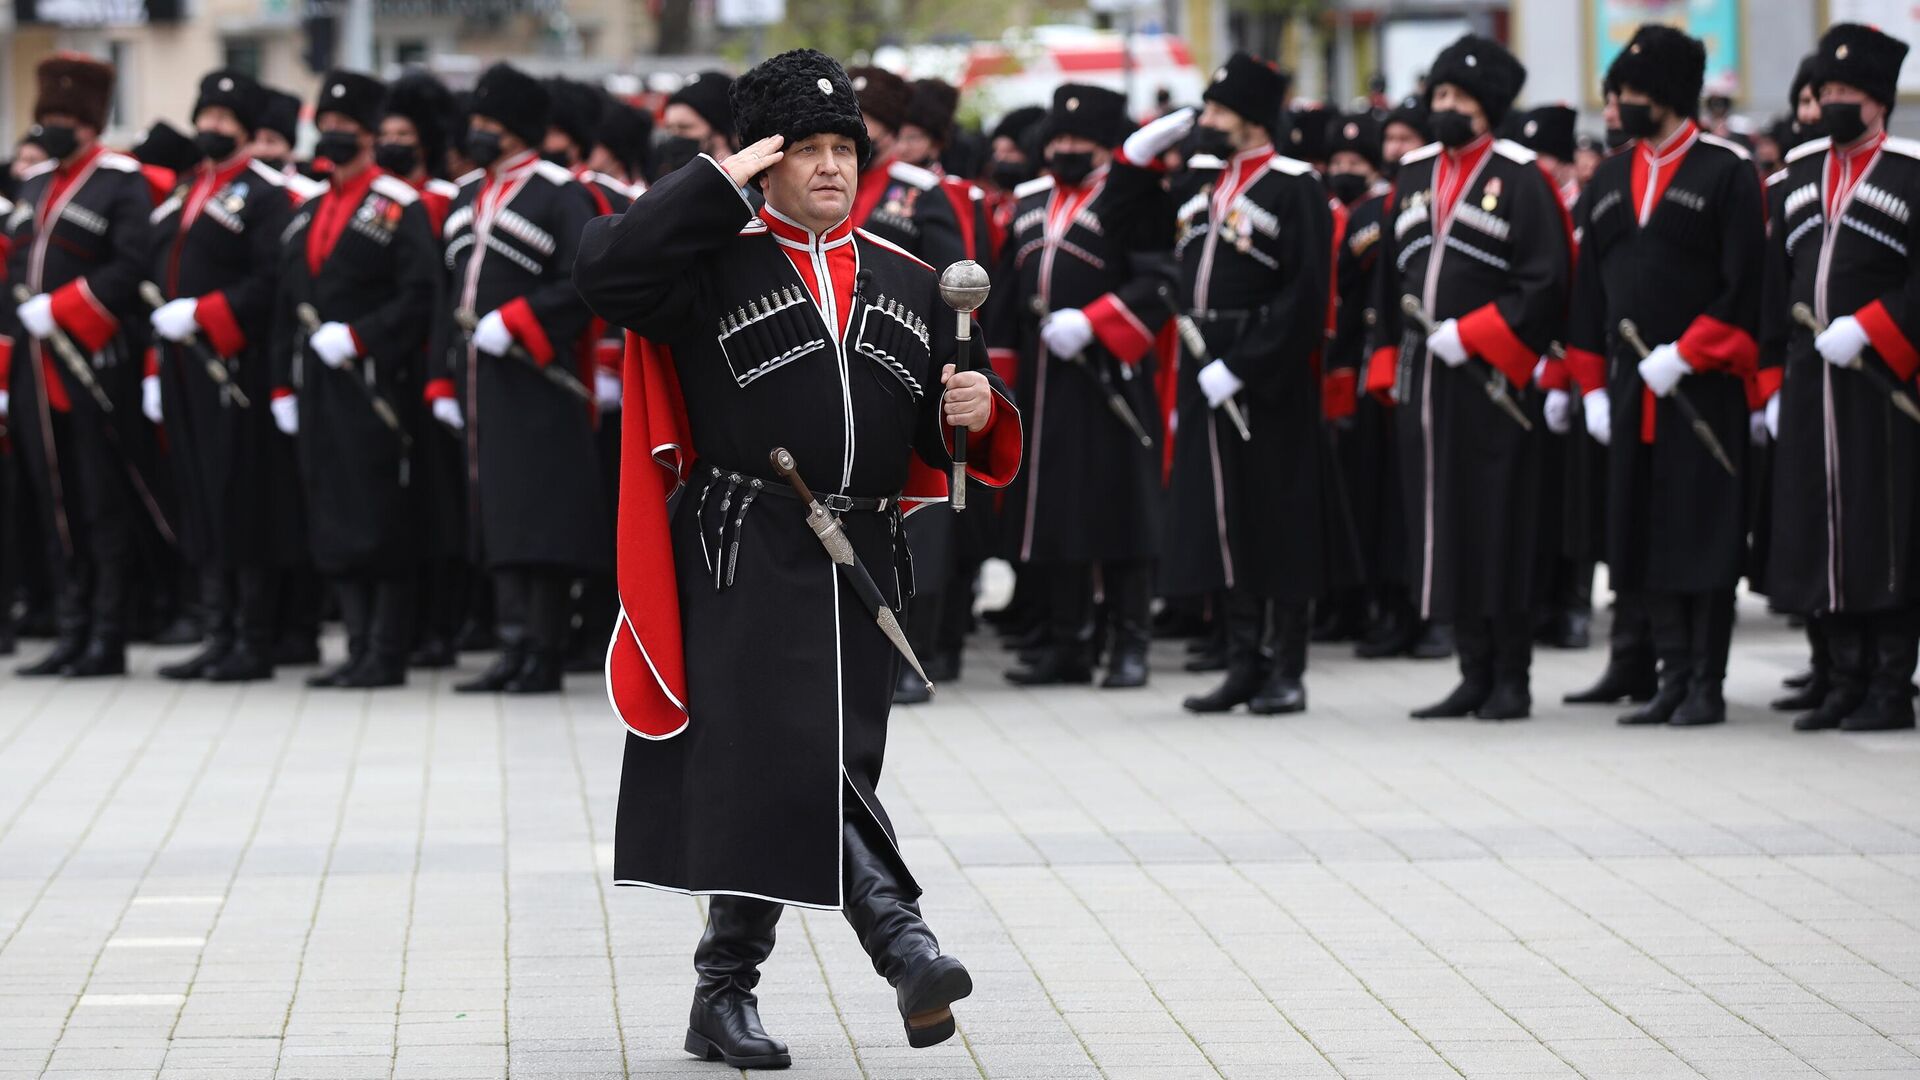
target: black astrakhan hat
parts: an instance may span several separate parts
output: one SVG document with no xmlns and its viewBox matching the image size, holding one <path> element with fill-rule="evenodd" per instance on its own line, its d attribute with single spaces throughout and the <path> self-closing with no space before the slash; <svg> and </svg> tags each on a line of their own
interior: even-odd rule
<svg viewBox="0 0 1920 1080">
<path fill-rule="evenodd" d="M 1211 81 L 1203 94 L 1203 101 L 1213 101 L 1231 110 L 1247 121 L 1275 132 L 1292 78 L 1268 62 L 1244 52 L 1236 52 L 1220 67 L 1213 72 Z"/>
<path fill-rule="evenodd" d="M 1513 130 L 1506 136 L 1538 154 L 1546 155 L 1564 162 L 1573 160 L 1576 141 L 1575 134 L 1577 115 L 1573 108 L 1560 104 L 1537 107 L 1509 117 L 1508 126 Z"/>
<path fill-rule="evenodd" d="M 1329 161 L 1333 154 L 1344 151 L 1360 154 L 1377 170 L 1382 166 L 1382 128 L 1370 112 L 1362 111 L 1332 118 L 1327 127 L 1325 137 L 1325 151 Z"/>
<path fill-rule="evenodd" d="M 389 90 L 386 105 L 386 114 L 403 116 L 412 124 L 420 141 L 421 160 L 431 175 L 442 176 L 445 171 L 445 156 L 454 118 L 455 106 L 452 94 L 439 80 L 424 72 L 411 72 L 394 81 Z"/>
<path fill-rule="evenodd" d="M 1336 111 L 1323 105 L 1311 105 L 1288 113 L 1284 140 L 1279 147 L 1281 153 L 1297 160 L 1311 162 L 1326 162 L 1329 153 L 1327 142 L 1330 125 L 1338 115 Z"/>
<path fill-rule="evenodd" d="M 1381 130 L 1383 138 L 1387 127 L 1397 124 L 1406 126 L 1415 132 L 1424 144 L 1433 140 L 1428 111 L 1420 98 L 1410 96 L 1392 109 L 1381 122 Z"/>
<path fill-rule="evenodd" d="M 1427 105 L 1430 110 L 1433 90 L 1443 84 L 1450 84 L 1465 92 L 1481 105 L 1490 126 L 1497 127 L 1510 109 L 1526 79 L 1526 69 L 1508 50 L 1495 41 L 1469 33 L 1451 44 L 1436 57 L 1427 77 Z"/>
<path fill-rule="evenodd" d="M 1039 106 L 1026 106 L 1012 110 L 1003 115 L 992 131 L 991 138 L 996 139 L 1007 137 L 1019 144 L 1028 131 L 1045 119 L 1048 110 Z"/>
<path fill-rule="evenodd" d="M 1791 83 L 1787 100 L 1789 111 L 1797 111 L 1801 92 L 1805 88 L 1812 87 L 1817 100 L 1820 82 L 1820 59 L 1818 53 L 1811 53 L 1801 59 Z"/>
<path fill-rule="evenodd" d="M 296 95 L 270 87 L 263 87 L 264 99 L 258 130 L 272 131 L 278 134 L 291 145 L 297 143 L 301 99 Z"/>
<path fill-rule="evenodd" d="M 912 88 L 901 76 L 882 68 L 870 66 L 857 66 L 846 70 L 857 95 L 859 106 L 863 114 L 895 132 L 907 121 L 912 102 Z"/>
<path fill-rule="evenodd" d="M 650 113 L 608 96 L 603 103 L 603 110 L 595 131 L 595 142 L 624 164 L 631 172 L 651 176 L 651 145 L 654 122 Z"/>
<path fill-rule="evenodd" d="M 45 115 L 56 113 L 71 115 L 84 125 L 99 130 L 105 129 L 115 78 L 115 69 L 108 64 L 83 54 L 62 52 L 45 58 L 36 68 L 37 92 L 32 117 L 37 124 Z"/>
<path fill-rule="evenodd" d="M 315 120 L 327 113 L 337 113 L 347 117 L 369 132 L 375 132 L 384 113 L 385 85 L 373 77 L 354 72 L 332 70 L 324 77 L 316 101 L 314 113 Z"/>
<path fill-rule="evenodd" d="M 471 103 L 472 115 L 488 118 L 500 124 L 530 147 L 539 148 L 544 141 L 548 126 L 551 103 L 547 89 L 538 79 L 501 61 L 492 65 L 483 72 L 475 86 Z"/>
<path fill-rule="evenodd" d="M 1064 134 L 1086 138 L 1106 148 L 1117 147 L 1134 128 L 1127 115 L 1127 99 L 1117 91 L 1086 84 L 1066 83 L 1056 89 L 1046 121 L 1045 141 Z"/>
<path fill-rule="evenodd" d="M 959 105 L 959 90 L 951 84 L 936 78 L 923 78 L 912 83 L 910 100 L 905 122 L 920 128 L 942 143 L 948 140 Z"/>
<path fill-rule="evenodd" d="M 1819 57 L 1818 76 L 1821 82 L 1836 82 L 1856 87 L 1881 104 L 1891 107 L 1896 103 L 1898 75 L 1908 49 L 1907 44 L 1875 28 L 1855 23 L 1841 23 L 1831 27 L 1821 39 L 1815 54 Z"/>
<path fill-rule="evenodd" d="M 208 74 L 202 79 L 192 113 L 196 119 L 203 109 L 216 106 L 225 107 L 233 113 L 241 125 L 250 133 L 257 129 L 265 110 L 266 98 L 265 92 L 258 82 L 246 74 L 230 70 L 220 70 Z"/>
<path fill-rule="evenodd" d="M 1648 22 L 1641 26 L 1609 66 L 1605 80 L 1617 88 L 1631 88 L 1646 94 L 1655 102 L 1688 117 L 1696 115 L 1703 84 L 1706 60 L 1705 46 L 1700 40 L 1670 26 Z"/>
<path fill-rule="evenodd" d="M 193 139 L 164 121 L 156 121 L 142 140 L 131 152 L 133 157 L 141 163 L 167 169 L 183 175 L 200 163 L 206 157 Z"/>
<path fill-rule="evenodd" d="M 836 59 L 814 49 L 797 49 L 768 58 L 733 82 L 731 106 L 742 146 L 777 134 L 785 137 L 787 147 L 817 133 L 836 133 L 854 140 L 862 169 L 871 157 L 872 146 L 851 77 Z"/>
<path fill-rule="evenodd" d="M 546 80 L 550 103 L 549 125 L 561 130 L 575 143 L 583 157 L 592 150 L 596 143 L 596 130 L 602 114 L 605 94 L 597 88 L 582 82 L 557 77 Z"/>
<path fill-rule="evenodd" d="M 691 108 L 719 133 L 730 137 L 737 131 L 731 96 L 734 78 L 718 69 L 695 73 L 669 98 L 667 104 L 682 104 Z"/>
</svg>

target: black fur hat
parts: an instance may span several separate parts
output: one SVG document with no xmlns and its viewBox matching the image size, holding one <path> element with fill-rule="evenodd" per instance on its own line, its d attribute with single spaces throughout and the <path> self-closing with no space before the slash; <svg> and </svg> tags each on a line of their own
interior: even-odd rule
<svg viewBox="0 0 1920 1080">
<path fill-rule="evenodd" d="M 1127 114 L 1127 100 L 1123 95 L 1113 90 L 1086 84 L 1066 83 L 1056 89 L 1047 118 L 1043 143 L 1061 135 L 1077 136 L 1089 139 L 1106 148 L 1116 148 L 1134 128 Z"/>
<path fill-rule="evenodd" d="M 1908 49 L 1907 44 L 1875 28 L 1855 23 L 1843 23 L 1832 26 L 1822 37 L 1816 52 L 1819 58 L 1819 81 L 1840 83 L 1858 88 L 1875 100 L 1891 108 L 1896 103 L 1898 91 L 1898 75 Z"/>
<path fill-rule="evenodd" d="M 861 113 L 895 132 L 907 121 L 912 102 L 912 88 L 902 77 L 883 68 L 868 66 L 857 66 L 846 71 L 856 92 Z"/>
<path fill-rule="evenodd" d="M 1821 79 L 1819 53 L 1810 53 L 1800 61 L 1790 86 L 1788 97 L 1788 109 L 1790 113 L 1798 110 L 1800 92 L 1809 86 L 1813 88 L 1814 94 L 1817 100 Z"/>
<path fill-rule="evenodd" d="M 731 137 L 737 130 L 731 96 L 734 79 L 724 71 L 710 70 L 693 74 L 668 100 L 667 105 L 682 104 L 694 110 L 718 133 Z"/>
<path fill-rule="evenodd" d="M 204 108 L 217 106 L 229 109 L 248 132 L 254 132 L 260 123 L 266 101 L 264 89 L 251 77 L 241 72 L 229 70 L 217 70 L 203 77 L 192 113 L 196 119 Z"/>
<path fill-rule="evenodd" d="M 291 145 L 297 143 L 301 99 L 296 95 L 269 87 L 263 87 L 264 101 L 257 131 L 262 130 L 276 132 Z"/>
<path fill-rule="evenodd" d="M 1270 64 L 1245 52 L 1236 52 L 1220 67 L 1214 71 L 1211 82 L 1203 93 L 1203 101 L 1217 102 L 1250 122 L 1277 134 L 1285 98 L 1291 83 L 1291 76 Z"/>
<path fill-rule="evenodd" d="M 1426 104 L 1430 110 L 1433 90 L 1443 84 L 1450 84 L 1465 92 L 1481 105 L 1490 126 L 1497 127 L 1511 108 L 1526 80 L 1526 69 L 1508 50 L 1494 40 L 1469 33 L 1451 44 L 1437 56 L 1428 74 Z"/>
<path fill-rule="evenodd" d="M 905 123 L 918 127 L 943 144 L 949 138 L 959 103 L 959 90 L 952 85 L 938 78 L 923 78 L 913 82 Z"/>
<path fill-rule="evenodd" d="M 1382 166 L 1382 137 L 1381 126 L 1369 112 L 1361 111 L 1342 116 L 1335 115 L 1327 126 L 1325 138 L 1325 151 L 1329 161 L 1335 153 L 1345 151 L 1359 154 L 1377 170 Z"/>
<path fill-rule="evenodd" d="M 1549 156 L 1564 162 L 1572 160 L 1576 143 L 1575 133 L 1577 116 L 1574 108 L 1561 104 L 1543 106 L 1510 115 L 1502 135 L 1537 153 Z"/>
<path fill-rule="evenodd" d="M 549 125 L 563 131 L 576 144 L 583 159 L 596 146 L 596 130 L 603 111 L 604 92 L 586 83 L 556 77 L 545 80 L 550 102 Z"/>
<path fill-rule="evenodd" d="M 317 96 L 314 113 L 315 122 L 325 113 L 338 113 L 352 120 L 368 132 L 376 132 L 384 110 L 386 87 L 380 80 L 363 74 L 339 70 L 327 72 Z"/>
<path fill-rule="evenodd" d="M 1703 42 L 1673 27 L 1649 22 L 1641 26 L 1609 66 L 1606 81 L 1617 88 L 1631 88 L 1645 94 L 1655 102 L 1689 118 L 1697 113 L 1705 73 L 1706 51 Z"/>
<path fill-rule="evenodd" d="M 595 129 L 595 142 L 624 164 L 629 171 L 637 176 L 651 176 L 651 145 L 654 122 L 650 113 L 609 96 L 604 99 L 602 113 Z"/>
<path fill-rule="evenodd" d="M 544 141 L 547 131 L 551 106 L 548 90 L 538 79 L 503 62 L 492 64 L 483 72 L 474 89 L 471 105 L 471 115 L 487 118 L 497 122 L 532 148 L 538 149 Z"/>
<path fill-rule="evenodd" d="M 1019 143 L 1027 132 L 1046 118 L 1047 110 L 1039 106 L 1027 106 L 1011 110 L 1001 117 L 991 133 L 991 137 L 996 140 L 1002 137 L 1009 138 Z"/>
<path fill-rule="evenodd" d="M 865 167 L 871 156 L 872 147 L 854 85 L 847 71 L 833 58 L 814 49 L 796 49 L 767 59 L 734 81 L 730 104 L 742 146 L 776 134 L 785 136 L 787 146 L 821 132 L 845 135 L 855 142 L 861 167 Z"/>
<path fill-rule="evenodd" d="M 431 176 L 443 176 L 446 168 L 445 157 L 452 128 L 455 107 L 452 94 L 439 80 L 424 72 L 412 72 L 399 78 L 391 85 L 386 104 L 386 113 L 404 117 L 413 125 L 419 139 L 421 160 Z"/>
<path fill-rule="evenodd" d="M 138 162 L 167 169 L 182 175 L 192 169 L 206 157 L 194 140 L 165 121 L 156 121 L 139 144 L 133 148 L 132 155 Z"/>
<path fill-rule="evenodd" d="M 1284 140 L 1275 146 L 1282 155 L 1302 161 L 1325 163 L 1330 153 L 1327 140 L 1331 123 L 1338 115 L 1336 111 L 1323 105 L 1315 105 L 1290 111 L 1286 116 Z"/>
<path fill-rule="evenodd" d="M 37 124 L 46 114 L 61 113 L 71 115 L 83 125 L 99 130 L 105 130 L 115 79 L 115 68 L 90 56 L 62 51 L 46 58 L 36 67 L 37 92 L 32 117 Z"/>
<path fill-rule="evenodd" d="M 1380 126 L 1383 139 L 1387 127 L 1396 124 L 1407 126 L 1415 132 L 1424 143 L 1432 141 L 1432 135 L 1428 111 L 1421 100 L 1410 96 L 1391 110 L 1381 122 Z"/>
</svg>

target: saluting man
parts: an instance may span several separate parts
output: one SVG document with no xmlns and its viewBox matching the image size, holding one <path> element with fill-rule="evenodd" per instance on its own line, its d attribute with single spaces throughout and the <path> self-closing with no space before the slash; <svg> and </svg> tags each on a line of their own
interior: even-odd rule
<svg viewBox="0 0 1920 1080">
<path fill-rule="evenodd" d="M 1565 213 L 1532 152 L 1492 135 L 1523 85 L 1526 70 L 1508 51 L 1490 39 L 1468 34 L 1441 52 L 1429 73 L 1430 124 L 1439 142 L 1403 156 L 1385 218 L 1390 223 L 1368 388 L 1396 394 L 1414 598 L 1422 619 L 1453 623 L 1463 681 L 1444 700 L 1413 712 L 1416 718 L 1475 716 L 1492 721 L 1530 715 L 1531 610 L 1541 473 L 1533 436 L 1496 405 L 1485 388 L 1488 380 L 1520 410 L 1534 368 L 1563 321 L 1571 258 Z M 1431 332 L 1402 310 L 1408 296 L 1433 324 Z"/>
<path fill-rule="evenodd" d="M 1820 39 L 1817 83 L 1826 137 L 1800 145 L 1787 157 L 1783 217 L 1771 226 L 1762 385 L 1774 391 L 1766 413 L 1776 432 L 1774 515 L 1767 586 L 1780 609 L 1818 617 L 1826 640 L 1830 684 L 1821 704 L 1795 721 L 1796 729 L 1882 730 L 1914 726 L 1911 686 L 1920 628 L 1917 624 L 1916 511 L 1920 506 L 1920 428 L 1891 403 L 1892 384 L 1911 398 L 1920 361 L 1920 279 L 1910 253 L 1920 250 L 1920 144 L 1886 134 L 1907 44 L 1863 24 L 1838 24 Z M 1822 329 L 1817 335 L 1795 320 L 1792 307 L 1804 303 Z"/>
<path fill-rule="evenodd" d="M 1169 595 L 1226 594 L 1228 671 L 1219 688 L 1183 702 L 1191 712 L 1219 712 L 1244 704 L 1261 714 L 1300 712 L 1307 706 L 1304 686 L 1309 602 L 1320 592 L 1324 566 L 1318 468 L 1322 423 L 1318 353 L 1325 335 L 1333 224 L 1321 182 L 1310 166 L 1275 152 L 1271 129 L 1280 121 L 1286 78 L 1265 61 L 1237 52 L 1213 76 L 1197 123 L 1227 150 L 1221 173 L 1178 209 L 1175 222 L 1180 302 L 1205 337 L 1206 356 L 1182 355 L 1178 379 L 1169 536 L 1161 579 Z M 1171 146 L 1192 120 L 1190 109 L 1156 121 L 1129 138 L 1123 149 L 1127 161 L 1159 159 L 1161 134 Z M 1248 426 L 1246 437 L 1221 409 L 1236 408 Z M 1270 620 L 1275 653 L 1269 664 L 1262 653 Z"/>
<path fill-rule="evenodd" d="M 731 107 L 746 148 L 720 162 L 704 154 L 660 180 L 622 216 L 597 218 L 585 229 L 574 280 L 598 315 L 647 339 L 628 353 L 618 576 L 624 612 L 609 653 L 608 694 L 629 726 L 615 845 L 618 882 L 711 896 L 685 1048 L 735 1068 L 786 1067 L 790 1052 L 762 1028 L 754 992 L 783 904 L 844 911 L 879 973 L 892 984 L 910 1045 L 931 1046 L 955 1033 L 951 1004 L 972 990 L 965 967 L 942 951 L 917 909 L 918 890 L 876 794 L 898 659 L 867 601 L 897 609 L 903 597 L 899 500 L 944 496 L 944 475 L 910 467 L 910 457 L 947 469 L 952 425 L 968 429 L 971 475 L 1004 486 L 1020 463 L 1020 415 L 989 374 L 953 371 L 955 314 L 942 306 L 933 268 L 851 223 L 858 182 L 872 149 L 850 79 L 835 60 L 809 49 L 767 59 L 735 83 Z M 860 575 L 834 563 L 809 525 L 807 507 L 768 460 L 776 447 L 788 450 L 819 503 L 881 595 L 856 590 Z M 757 213 L 741 188 L 763 188 L 766 208 Z"/>
</svg>

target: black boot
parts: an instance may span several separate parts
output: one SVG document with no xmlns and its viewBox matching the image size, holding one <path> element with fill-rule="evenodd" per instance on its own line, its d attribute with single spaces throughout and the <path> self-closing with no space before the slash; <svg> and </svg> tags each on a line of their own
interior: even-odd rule
<svg viewBox="0 0 1920 1080">
<path fill-rule="evenodd" d="M 1906 624 L 1908 616 L 1881 617 L 1875 635 L 1873 653 L 1873 669 L 1867 695 L 1861 705 L 1841 720 L 1840 728 L 1848 733 L 1907 729 L 1915 727 L 1912 678 L 1916 662 L 1916 652 L 1920 652 L 1920 641 Z"/>
<path fill-rule="evenodd" d="M 1222 597 L 1215 621 L 1219 630 L 1222 662 L 1227 673 L 1225 680 L 1208 693 L 1186 697 L 1182 704 L 1187 711 L 1204 714 L 1226 712 L 1251 701 L 1262 685 L 1265 667 L 1261 644 L 1266 632 L 1267 605 L 1258 597 L 1243 591 L 1236 591 Z"/>
<path fill-rule="evenodd" d="M 914 899 L 892 862 L 891 847 L 882 840 L 869 841 L 865 833 L 880 831 L 876 822 L 858 823 L 850 818 L 843 826 L 845 853 L 845 915 L 877 970 L 896 990 L 896 1000 L 911 1047 L 933 1046 L 952 1037 L 956 1029 L 950 1005 L 972 993 L 971 975 L 958 959 L 942 954 Z M 852 812 L 865 815 L 864 806 Z"/>
<path fill-rule="evenodd" d="M 85 651 L 87 641 L 83 634 L 76 633 L 70 634 L 63 630 L 51 651 L 38 661 L 16 669 L 16 674 L 23 677 L 47 677 L 59 675 Z"/>
<path fill-rule="evenodd" d="M 1456 648 L 1454 629 L 1446 624 L 1429 621 L 1423 624 L 1419 635 L 1409 649 L 1408 654 L 1416 659 L 1444 659 L 1454 655 Z"/>
<path fill-rule="evenodd" d="M 1420 622 L 1414 615 L 1410 604 L 1401 589 L 1383 590 L 1376 619 L 1364 636 L 1355 646 L 1354 655 L 1361 659 L 1381 659 L 1405 654 L 1413 647 L 1420 635 Z"/>
<path fill-rule="evenodd" d="M 1457 647 L 1462 680 L 1448 696 L 1433 704 L 1413 711 L 1410 715 L 1416 719 L 1451 719 L 1468 717 L 1483 706 L 1493 691 L 1494 680 L 1492 624 L 1486 619 L 1475 619 L 1449 629 L 1450 643 Z M 1440 628 L 1444 624 L 1429 624 L 1430 628 Z"/>
<path fill-rule="evenodd" d="M 362 661 L 343 675 L 337 685 L 345 689 L 371 689 L 403 686 L 406 682 L 406 664 L 403 656 L 369 652 Z"/>
<path fill-rule="evenodd" d="M 1685 699 L 1668 720 L 1669 725 L 1678 727 L 1711 725 L 1722 723 L 1726 720 L 1726 706 L 1723 695 L 1721 682 L 1718 678 L 1696 677 L 1691 682 Z"/>
<path fill-rule="evenodd" d="M 1658 688 L 1658 676 L 1652 651 L 1637 649 L 1629 652 L 1610 651 L 1607 663 L 1598 680 L 1586 689 L 1562 695 L 1565 704 L 1614 704 L 1624 700 L 1639 702 L 1651 701 Z"/>
<path fill-rule="evenodd" d="M 541 649 L 530 651 L 524 664 L 502 689 L 507 693 L 521 695 L 560 693 L 563 688 L 564 663 L 559 653 L 548 650 Z"/>
<path fill-rule="evenodd" d="M 1280 603 L 1273 608 L 1273 627 L 1274 657 L 1269 676 L 1249 703 L 1249 712 L 1258 715 L 1276 715 L 1303 712 L 1307 706 L 1307 697 L 1302 681 L 1306 661 L 1308 630 L 1305 606 Z"/>
<path fill-rule="evenodd" d="M 1085 658 L 1085 645 L 1073 643 L 1065 647 L 1056 646 L 1047 648 L 1036 658 L 1036 662 L 1026 667 L 1011 669 L 1005 673 L 1006 679 L 1013 684 L 1023 686 L 1084 685 L 1092 682 L 1092 670 Z"/>
<path fill-rule="evenodd" d="M 1793 692 L 1774 700 L 1770 705 L 1774 710 L 1785 712 L 1802 712 L 1815 709 L 1822 703 L 1831 687 L 1830 666 L 1822 620 L 1818 617 L 1808 620 L 1805 631 L 1810 645 L 1811 663 L 1807 670 L 1783 680 L 1783 686 Z"/>
<path fill-rule="evenodd" d="M 1669 723 L 1687 698 L 1692 681 L 1692 666 L 1688 657 L 1677 653 L 1662 658 L 1658 690 L 1646 704 L 1617 717 L 1617 723 L 1624 726 L 1661 725 Z"/>
<path fill-rule="evenodd" d="M 115 635 L 95 634 L 90 638 L 84 651 L 62 670 L 62 675 L 71 678 L 88 678 L 125 675 L 126 671 L 124 640 Z"/>
<path fill-rule="evenodd" d="M 772 952 L 781 906 L 765 900 L 717 894 L 709 899 L 707 926 L 695 954 L 694 965 L 698 974 L 684 1050 L 703 1060 L 719 1060 L 734 1069 L 772 1069 L 790 1066 L 787 1044 L 768 1035 L 761 1022 L 754 992 L 760 977 L 759 967 Z"/>
<path fill-rule="evenodd" d="M 205 670 L 204 675 L 209 682 L 221 683 L 255 681 L 271 679 L 274 674 L 274 666 L 271 654 L 267 649 L 253 644 L 242 637 L 226 655 Z"/>
<path fill-rule="evenodd" d="M 235 646 L 231 630 L 217 628 L 201 649 L 183 661 L 159 667 L 156 673 L 162 678 L 175 681 L 189 681 L 203 678 L 207 670 L 225 658 Z"/>
<path fill-rule="evenodd" d="M 493 663 L 476 678 L 455 684 L 453 688 L 456 693 L 495 693 L 504 691 L 528 662 L 529 652 L 525 642 L 513 642 L 504 647 Z"/>
<path fill-rule="evenodd" d="M 931 700 L 931 694 L 927 685 L 911 667 L 902 661 L 893 695 L 893 704 L 898 705 L 908 705 L 925 703 Z"/>
<path fill-rule="evenodd" d="M 358 652 L 350 645 L 348 657 L 339 664 L 308 677 L 305 681 L 306 686 L 312 688 L 337 688 L 343 685 L 343 681 L 364 661 L 364 652 Z"/>
<path fill-rule="evenodd" d="M 1531 623 L 1524 615 L 1498 617 L 1490 621 L 1492 636 L 1493 686 L 1488 696 L 1474 712 L 1476 718 L 1488 721 L 1508 721 L 1528 718 L 1530 714 L 1530 668 L 1533 639 Z"/>
<path fill-rule="evenodd" d="M 1452 719 L 1463 718 L 1473 714 L 1486 703 L 1492 691 L 1491 679 L 1467 675 L 1448 696 L 1433 704 L 1413 711 L 1409 715 L 1415 719 Z"/>
<path fill-rule="evenodd" d="M 437 636 L 428 636 L 422 640 L 409 657 L 408 662 L 409 667 L 418 669 L 429 670 L 447 669 L 456 666 L 458 657 L 456 651 L 447 639 Z"/>
<path fill-rule="evenodd" d="M 1148 643 L 1144 638 L 1134 637 L 1131 628 L 1121 628 L 1113 648 L 1113 656 L 1107 672 L 1099 685 L 1104 689 L 1145 687 L 1149 682 Z"/>
<path fill-rule="evenodd" d="M 1833 615 L 1820 620 L 1828 656 L 1830 688 L 1820 704 L 1811 711 L 1796 718 L 1792 727 L 1797 731 L 1812 731 L 1838 728 L 1843 720 L 1861 707 L 1867 695 L 1870 664 L 1866 651 L 1868 644 L 1860 617 Z"/>
<path fill-rule="evenodd" d="M 1111 566 L 1107 582 L 1107 595 L 1111 629 L 1108 670 L 1100 685 L 1104 689 L 1145 687 L 1149 680 L 1148 654 L 1151 643 L 1151 570 L 1145 562 Z"/>
</svg>

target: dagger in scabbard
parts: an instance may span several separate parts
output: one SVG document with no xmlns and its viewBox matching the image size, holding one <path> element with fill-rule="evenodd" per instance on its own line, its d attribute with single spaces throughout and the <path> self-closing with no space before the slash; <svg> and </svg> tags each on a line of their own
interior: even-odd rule
<svg viewBox="0 0 1920 1080">
<path fill-rule="evenodd" d="M 1729 476 L 1737 475 L 1736 469 L 1722 444 L 1689 397 L 1677 384 L 1668 395 L 1682 414 L 1696 437 Z M 1623 318 L 1617 327 L 1621 336 L 1642 360 L 1647 358 L 1651 351 L 1639 332 L 1633 319 Z"/>
<path fill-rule="evenodd" d="M 1469 363 L 1460 368 L 1480 383 L 1490 401 L 1525 431 L 1531 431 L 1534 427 L 1508 392 L 1508 383 L 1499 372 L 1483 360 L 1475 362 L 1476 358 L 1469 358 Z M 1418 323 L 1428 336 L 1438 327 L 1419 299 L 1409 294 L 1403 296 L 1401 306 L 1404 313 Z"/>
</svg>

